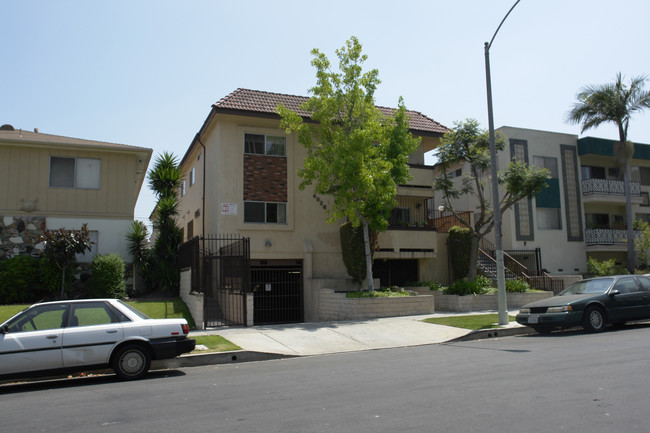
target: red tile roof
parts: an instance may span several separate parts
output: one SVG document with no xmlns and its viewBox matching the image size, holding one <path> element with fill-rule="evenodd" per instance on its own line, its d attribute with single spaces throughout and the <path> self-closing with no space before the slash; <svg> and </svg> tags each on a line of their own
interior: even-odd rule
<svg viewBox="0 0 650 433">
<path fill-rule="evenodd" d="M 276 115 L 275 108 L 280 103 L 304 117 L 310 117 L 307 111 L 300 109 L 300 105 L 309 99 L 307 97 L 259 91 L 239 88 L 230 94 L 219 100 L 213 107 L 218 111 L 228 112 L 233 111 L 253 114 Z M 417 111 L 406 110 L 410 117 L 410 121 L 411 129 L 418 132 L 423 135 L 441 135 L 449 131 L 447 128 L 441 124 Z M 389 115 L 393 113 L 394 109 L 385 107 L 377 107 L 385 114 Z"/>
</svg>

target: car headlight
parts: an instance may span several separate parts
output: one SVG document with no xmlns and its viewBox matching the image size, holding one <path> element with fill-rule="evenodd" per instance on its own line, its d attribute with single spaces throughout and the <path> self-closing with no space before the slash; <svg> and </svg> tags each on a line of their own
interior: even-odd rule
<svg viewBox="0 0 650 433">
<path fill-rule="evenodd" d="M 564 306 L 550 307 L 547 309 L 547 313 L 556 313 L 567 312 L 572 311 L 572 306 L 570 305 L 566 305 Z"/>
<path fill-rule="evenodd" d="M 519 311 L 520 314 L 529 314 L 530 312 L 530 308 L 521 308 Z"/>
</svg>

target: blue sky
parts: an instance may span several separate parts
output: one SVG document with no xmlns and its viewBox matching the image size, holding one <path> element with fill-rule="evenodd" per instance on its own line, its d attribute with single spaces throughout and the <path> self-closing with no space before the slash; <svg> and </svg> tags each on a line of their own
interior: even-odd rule
<svg viewBox="0 0 650 433">
<path fill-rule="evenodd" d="M 379 69 L 382 82 L 375 97 L 378 105 L 395 106 L 402 95 L 408 108 L 422 112 L 449 127 L 465 118 L 476 118 L 487 129 L 487 117 L 483 42 L 488 41 L 515 0 L 345 1 L 179 1 L 119 0 L 106 1 L 4 0 L 1 4 L 0 46 L 3 59 L 1 70 L 0 124 L 9 123 L 18 128 L 74 137 L 149 147 L 157 154 L 166 151 L 182 156 L 209 112 L 211 104 L 239 87 L 306 96 L 316 81 L 309 50 L 317 47 L 335 61 L 335 52 L 352 34 L 359 38 L 369 59 L 366 66 Z M 610 82 L 620 70 L 626 77 L 650 74 L 649 31 L 650 2 L 643 0 L 602 1 L 598 0 L 521 0 L 501 29 L 490 51 L 496 127 L 503 125 L 578 134 L 580 128 L 563 122 L 577 92 L 586 85 Z M 650 111 L 631 121 L 629 135 L 630 140 L 650 144 Z M 136 219 L 146 219 L 154 206 L 153 195 L 144 187 L 135 210 Z M 612 125 L 585 133 L 615 140 L 618 134 Z"/>
</svg>

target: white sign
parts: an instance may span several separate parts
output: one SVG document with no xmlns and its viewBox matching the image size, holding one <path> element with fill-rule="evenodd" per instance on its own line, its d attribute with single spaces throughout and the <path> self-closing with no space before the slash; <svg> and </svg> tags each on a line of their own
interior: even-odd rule
<svg viewBox="0 0 650 433">
<path fill-rule="evenodd" d="M 271 283 L 266 283 L 265 286 L 265 291 L 270 292 L 272 290 L 272 286 Z"/>
<path fill-rule="evenodd" d="M 221 206 L 221 214 L 224 215 L 237 215 L 237 203 L 222 203 Z"/>
</svg>

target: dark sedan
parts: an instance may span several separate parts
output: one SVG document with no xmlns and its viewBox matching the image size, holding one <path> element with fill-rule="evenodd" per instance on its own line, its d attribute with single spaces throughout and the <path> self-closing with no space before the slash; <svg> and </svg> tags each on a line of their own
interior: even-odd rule
<svg viewBox="0 0 650 433">
<path fill-rule="evenodd" d="M 582 280 L 573 284 L 556 296 L 524 305 L 516 317 L 516 322 L 530 327 L 540 333 L 548 333 L 555 329 L 568 328 L 581 325 L 588 332 L 599 332 L 605 329 L 608 323 L 621 325 L 628 321 L 650 319 L 650 276 L 622 275 Z"/>
</svg>

